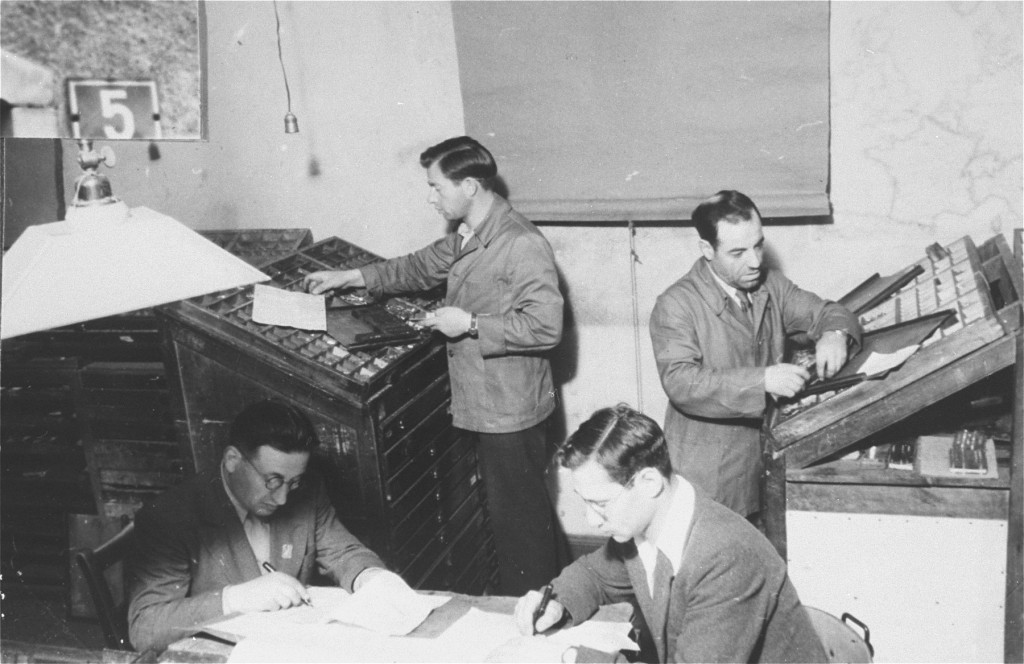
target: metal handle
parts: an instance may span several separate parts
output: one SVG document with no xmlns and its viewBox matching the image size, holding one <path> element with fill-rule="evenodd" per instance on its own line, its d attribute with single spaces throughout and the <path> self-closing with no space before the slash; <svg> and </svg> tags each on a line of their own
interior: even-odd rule
<svg viewBox="0 0 1024 664">
<path fill-rule="evenodd" d="M 872 657 L 873 657 L 874 653 L 873 647 L 870 641 L 870 631 L 867 625 L 849 613 L 843 613 L 840 620 L 845 624 L 848 620 L 858 626 L 863 631 L 863 639 Z"/>
</svg>

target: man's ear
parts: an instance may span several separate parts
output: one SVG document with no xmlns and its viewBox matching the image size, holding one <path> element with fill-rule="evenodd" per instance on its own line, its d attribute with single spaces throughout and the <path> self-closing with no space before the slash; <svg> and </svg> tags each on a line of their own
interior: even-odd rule
<svg viewBox="0 0 1024 664">
<path fill-rule="evenodd" d="M 460 183 L 460 187 L 462 188 L 464 195 L 471 198 L 479 191 L 480 185 L 479 181 L 472 177 L 465 177 Z"/>
<path fill-rule="evenodd" d="M 641 491 L 649 498 L 656 498 L 665 488 L 664 478 L 656 468 L 650 467 L 645 467 L 637 472 L 634 484 L 639 485 Z"/>
<path fill-rule="evenodd" d="M 223 457 L 225 468 L 229 473 L 234 473 L 239 465 L 242 461 L 242 454 L 234 445 L 229 445 L 224 449 Z"/>
<path fill-rule="evenodd" d="M 715 254 L 715 250 L 711 243 L 703 239 L 698 239 L 698 245 L 701 253 L 705 259 L 709 261 L 713 259 Z"/>
</svg>

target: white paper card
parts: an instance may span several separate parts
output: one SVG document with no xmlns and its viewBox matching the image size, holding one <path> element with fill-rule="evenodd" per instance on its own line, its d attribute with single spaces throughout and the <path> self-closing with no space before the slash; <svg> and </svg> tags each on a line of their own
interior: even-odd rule
<svg viewBox="0 0 1024 664">
<path fill-rule="evenodd" d="M 869 378 L 895 368 L 901 365 L 912 355 L 918 350 L 919 345 L 912 345 L 890 353 L 884 353 L 872 352 L 864 363 L 860 368 L 860 372 Z"/>
<path fill-rule="evenodd" d="M 269 286 L 257 284 L 254 288 L 254 294 L 252 318 L 256 323 L 291 327 L 306 330 L 326 331 L 326 313 L 325 298 L 321 295 L 315 295 L 285 290 Z"/>
</svg>

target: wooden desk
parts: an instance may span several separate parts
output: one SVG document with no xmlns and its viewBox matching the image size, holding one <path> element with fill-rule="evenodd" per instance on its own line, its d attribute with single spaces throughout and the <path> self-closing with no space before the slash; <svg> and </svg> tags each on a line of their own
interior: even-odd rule
<svg viewBox="0 0 1024 664">
<path fill-rule="evenodd" d="M 430 594 L 452 595 L 453 599 L 432 612 L 424 622 L 411 633 L 409 637 L 434 637 L 439 635 L 472 607 L 492 613 L 512 614 L 518 598 L 505 596 L 476 596 L 442 592 L 421 591 Z M 228 660 L 234 645 L 206 636 L 193 636 L 172 643 L 159 658 L 159 662 L 189 663 L 194 662 L 223 663 Z M 610 622 L 629 622 L 633 614 L 632 607 L 625 602 L 601 607 L 592 619 Z"/>
</svg>

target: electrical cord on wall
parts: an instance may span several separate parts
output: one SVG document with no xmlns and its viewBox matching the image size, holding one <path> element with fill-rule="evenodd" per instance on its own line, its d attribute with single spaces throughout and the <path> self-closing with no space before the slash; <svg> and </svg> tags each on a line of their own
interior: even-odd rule
<svg viewBox="0 0 1024 664">
<path fill-rule="evenodd" d="M 283 59 L 281 39 L 281 26 L 277 0 L 273 0 L 276 24 L 277 42 L 278 54 L 285 86 L 287 99 L 287 112 L 284 120 L 286 133 L 295 133 L 299 132 L 297 118 L 291 111 L 291 98 L 287 75 Z"/>
<path fill-rule="evenodd" d="M 636 252 L 634 223 L 631 219 L 628 223 L 630 258 L 630 274 L 634 336 L 635 360 L 636 372 L 637 410 L 644 413 L 642 384 L 640 327 L 636 265 L 641 262 Z"/>
</svg>

